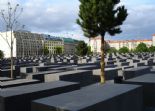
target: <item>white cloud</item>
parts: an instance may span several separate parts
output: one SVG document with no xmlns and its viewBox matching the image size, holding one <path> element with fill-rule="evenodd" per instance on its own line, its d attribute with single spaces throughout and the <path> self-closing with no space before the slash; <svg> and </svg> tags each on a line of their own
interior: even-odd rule
<svg viewBox="0 0 155 111">
<path fill-rule="evenodd" d="M 155 5 L 141 5 L 141 6 L 130 8 L 128 12 L 129 12 L 129 15 L 124 25 L 123 26 L 124 32 L 127 33 L 132 33 L 132 37 L 130 38 L 134 38 L 134 37 L 139 35 L 143 38 L 151 38 L 152 34 L 155 33 L 154 29 L 155 25 L 155 21 L 154 23 L 155 17 Z"/>
<path fill-rule="evenodd" d="M 77 17 L 78 9 L 78 5 L 71 5 L 66 3 L 64 4 L 47 4 L 45 0 L 28 0 L 24 5 L 23 3 L 24 10 L 21 21 L 22 22 L 29 28 L 33 31 L 37 31 L 50 32 L 48 33 L 55 32 L 59 32 L 66 31 L 71 32 L 78 29 L 77 28 L 76 23 L 75 23 L 78 16 Z M 36 2 L 37 1 L 37 4 L 35 4 Z"/>
<path fill-rule="evenodd" d="M 26 28 L 34 32 L 56 33 L 60 33 L 62 35 L 65 33 L 70 33 L 70 35 L 75 34 L 73 35 L 78 35 L 73 37 L 74 38 L 85 40 L 89 40 L 85 37 L 82 36 L 83 32 L 81 31 L 79 26 L 75 23 L 77 18 L 78 18 L 78 10 L 79 4 L 78 0 L 71 0 L 73 1 L 67 0 L 38 0 L 25 0 L 21 2 L 21 0 L 10 0 L 16 3 L 20 3 L 24 9 L 24 11 L 22 15 L 20 20 L 22 24 L 26 25 Z M 122 27 L 123 33 L 119 35 L 115 35 L 117 36 L 113 38 L 124 39 L 136 39 L 134 38 L 138 36 L 145 37 L 151 37 L 152 34 L 155 33 L 154 29 L 155 25 L 155 21 L 154 23 L 155 17 L 155 4 L 152 2 L 149 3 L 148 0 L 122 0 L 121 4 L 125 5 L 127 7 L 129 15 L 127 19 Z M 4 4 L 4 0 L 0 0 L 0 4 Z"/>
</svg>

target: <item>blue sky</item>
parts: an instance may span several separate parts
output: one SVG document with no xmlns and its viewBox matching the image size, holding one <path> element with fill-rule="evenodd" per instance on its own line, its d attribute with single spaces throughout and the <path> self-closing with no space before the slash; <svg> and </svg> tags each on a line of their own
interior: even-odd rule
<svg viewBox="0 0 155 111">
<path fill-rule="evenodd" d="M 20 18 L 20 23 L 26 25 L 25 29 L 32 31 L 32 32 L 47 33 L 60 36 L 72 37 L 77 39 L 88 40 L 87 38 L 83 36 L 83 33 L 80 28 L 75 22 L 78 17 L 78 10 L 79 4 L 78 0 L 0 0 L 0 5 L 5 5 L 7 1 L 9 1 L 15 4 L 15 3 L 19 3 L 24 9 L 23 13 Z M 123 39 L 129 39 L 127 40 L 136 39 L 151 39 L 153 33 L 154 35 L 155 31 L 155 0 L 121 0 L 121 4 L 125 5 L 128 10 L 129 15 L 127 19 L 124 23 L 122 27 L 123 33 L 122 33 L 113 37 L 108 36 L 110 35 L 106 35 L 106 39 L 118 40 Z"/>
<path fill-rule="evenodd" d="M 147 4 L 151 4 L 155 3 L 155 1 L 154 0 L 122 0 L 123 3 L 125 1 L 125 4 L 128 5 L 134 6 L 135 5 Z"/>
</svg>

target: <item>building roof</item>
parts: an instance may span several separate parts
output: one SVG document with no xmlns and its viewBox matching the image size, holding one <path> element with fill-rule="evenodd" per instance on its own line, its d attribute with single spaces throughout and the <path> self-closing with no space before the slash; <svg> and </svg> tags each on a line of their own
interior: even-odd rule
<svg viewBox="0 0 155 111">
<path fill-rule="evenodd" d="M 23 30 L 18 30 L 13 32 L 22 32 L 27 33 L 31 33 L 31 31 L 25 30 L 21 29 Z"/>
<path fill-rule="evenodd" d="M 66 43 L 77 43 L 79 41 L 71 38 L 63 38 L 65 44 Z"/>
<path fill-rule="evenodd" d="M 106 40 L 107 43 L 120 43 L 133 42 L 151 42 L 153 40 L 147 39 L 143 40 Z"/>
<path fill-rule="evenodd" d="M 43 36 L 45 40 L 58 41 L 62 41 L 62 38 L 58 37 L 45 34 L 42 34 L 42 36 Z"/>
<path fill-rule="evenodd" d="M 149 39 L 145 39 L 141 40 L 104 40 L 108 43 L 120 43 L 133 42 L 151 42 L 153 40 Z M 98 37 L 92 38 L 90 39 L 93 40 L 100 40 L 101 38 L 99 35 Z M 154 35 L 155 37 L 155 34 Z"/>
<path fill-rule="evenodd" d="M 98 37 L 93 37 L 89 39 L 91 40 L 100 40 L 101 38 L 101 36 L 96 36 Z"/>
</svg>

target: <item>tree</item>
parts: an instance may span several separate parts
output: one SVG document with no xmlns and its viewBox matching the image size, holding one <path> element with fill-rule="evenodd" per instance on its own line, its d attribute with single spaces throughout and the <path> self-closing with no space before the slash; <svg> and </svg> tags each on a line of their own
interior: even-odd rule
<svg viewBox="0 0 155 111">
<path fill-rule="evenodd" d="M 134 49 L 131 49 L 130 52 L 133 53 L 134 53 Z"/>
<path fill-rule="evenodd" d="M 22 10 L 18 10 L 19 4 L 18 4 L 14 7 L 12 7 L 10 2 L 8 2 L 7 7 L 7 9 L 5 10 L 1 10 L 1 11 L 0 13 L 4 22 L 5 23 L 1 23 L 4 24 L 4 28 L 3 32 L 5 29 L 6 33 L 6 36 L 4 37 L 1 32 L 0 35 L 7 43 L 10 49 L 11 66 L 11 78 L 13 78 L 13 46 L 14 44 L 13 31 L 18 30 L 19 26 L 18 19 L 20 16 L 23 10 L 23 8 L 20 9 Z M 9 35 L 8 37 L 7 31 L 11 31 L 11 38 Z"/>
<path fill-rule="evenodd" d="M 79 0 L 81 4 L 80 3 L 79 19 L 77 19 L 77 25 L 78 23 L 81 27 L 83 31 L 85 36 L 89 38 L 99 36 L 101 36 L 101 83 L 103 83 L 105 82 L 104 71 L 104 49 L 105 51 L 104 44 L 104 38 L 106 33 L 108 33 L 113 36 L 113 35 L 118 34 L 122 32 L 120 26 L 121 25 L 122 25 L 126 18 L 128 14 L 127 15 L 127 11 L 124 6 L 118 6 L 120 0 Z"/>
<path fill-rule="evenodd" d="M 89 46 L 87 46 L 88 51 L 87 49 L 87 55 L 91 55 L 92 54 L 91 47 Z"/>
<path fill-rule="evenodd" d="M 80 56 L 85 56 L 87 54 L 88 50 L 87 44 L 83 41 L 79 41 L 78 45 L 76 47 L 76 54 Z"/>
<path fill-rule="evenodd" d="M 0 59 L 4 58 L 4 54 L 3 51 L 0 50 Z"/>
<path fill-rule="evenodd" d="M 63 50 L 62 51 L 62 47 L 56 47 L 55 50 L 56 50 L 56 54 L 62 54 Z"/>
<path fill-rule="evenodd" d="M 115 47 L 112 47 L 106 52 L 110 53 L 114 53 L 118 52 L 116 48 Z"/>
<path fill-rule="evenodd" d="M 149 52 L 155 52 L 155 46 L 151 46 L 150 48 L 149 46 Z"/>
<path fill-rule="evenodd" d="M 109 44 L 105 41 L 104 46 L 105 44 L 104 48 L 105 46 L 105 51 L 106 53 L 109 52 L 110 48 L 111 48 Z"/>
<path fill-rule="evenodd" d="M 129 53 L 129 48 L 127 47 L 123 47 L 119 49 L 119 53 Z"/>
<path fill-rule="evenodd" d="M 145 43 L 141 43 L 136 47 L 135 51 L 136 49 L 136 52 L 148 52 L 149 50 L 146 44 Z"/>
<path fill-rule="evenodd" d="M 44 55 L 48 55 L 49 53 L 48 47 L 47 49 L 46 47 L 43 49 Z"/>
</svg>

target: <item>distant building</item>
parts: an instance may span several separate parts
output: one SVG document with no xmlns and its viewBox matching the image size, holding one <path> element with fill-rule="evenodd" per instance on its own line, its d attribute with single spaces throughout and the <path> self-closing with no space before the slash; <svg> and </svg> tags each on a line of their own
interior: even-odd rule
<svg viewBox="0 0 155 111">
<path fill-rule="evenodd" d="M 110 45 L 110 47 L 116 48 L 118 50 L 123 47 L 127 47 L 131 50 L 132 49 L 134 49 L 139 45 L 137 44 L 144 43 L 148 46 L 146 47 L 150 47 L 152 44 L 152 40 L 130 40 L 118 41 L 114 41 L 109 40 L 105 41 Z"/>
<path fill-rule="evenodd" d="M 98 37 L 94 38 L 90 38 L 89 42 L 90 48 L 91 46 L 91 51 L 95 53 L 100 53 L 101 51 L 101 37 Z"/>
<path fill-rule="evenodd" d="M 49 50 L 49 54 L 52 55 L 52 54 L 56 54 L 56 47 L 61 47 L 63 52 L 64 48 L 64 43 L 62 38 L 49 35 L 47 35 L 43 34 L 44 40 L 44 47 L 45 47 Z"/>
<path fill-rule="evenodd" d="M 12 38 L 14 40 L 13 53 L 13 57 L 17 57 L 34 56 L 39 56 L 44 54 L 44 51 L 43 51 L 45 47 L 49 50 L 49 54 L 52 55 L 52 54 L 56 54 L 56 47 L 61 47 L 63 52 L 61 53 L 70 54 L 74 54 L 76 49 L 76 46 L 78 42 L 77 40 L 69 38 L 65 38 L 57 37 L 45 34 L 42 34 L 32 33 L 29 31 L 25 31 L 21 30 L 23 31 L 13 31 Z M 2 50 L 3 51 L 6 58 L 9 58 L 11 54 L 10 53 L 10 48 L 7 43 L 8 42 L 10 45 L 11 41 L 11 31 L 6 31 L 8 32 L 2 32 L 0 38 L 0 50 Z M 6 40 L 7 37 L 7 41 Z"/>
<path fill-rule="evenodd" d="M 13 57 L 20 57 L 31 56 L 42 55 L 43 53 L 42 54 L 43 46 L 43 36 L 42 38 L 41 34 L 31 33 L 27 31 L 14 31 L 12 35 L 12 39 L 14 40 L 13 53 Z M 1 49 L 4 53 L 5 57 L 10 57 L 10 48 L 7 43 L 6 41 L 6 37 L 9 44 L 11 43 L 11 31 L 7 31 L 9 32 L 5 32 L 1 33 L 2 36 L 0 38 L 0 46 L 1 44 L 0 51 Z"/>
<path fill-rule="evenodd" d="M 152 41 L 154 47 L 155 45 L 155 34 L 152 35 Z"/>
<path fill-rule="evenodd" d="M 123 47 L 124 47 L 124 46 L 129 48 L 130 50 L 133 49 L 134 49 L 139 45 L 137 44 L 144 43 L 149 47 L 153 45 L 154 47 L 155 45 L 155 33 L 152 38 L 152 41 L 151 39 L 145 40 L 106 40 L 106 42 L 109 46 L 117 49 L 118 50 Z M 101 37 L 99 36 L 100 37 L 92 38 L 90 39 L 89 44 L 91 48 L 92 52 L 96 53 L 100 53 L 101 51 Z"/>
<path fill-rule="evenodd" d="M 78 45 L 78 41 L 74 39 L 70 38 L 63 38 L 64 44 L 64 54 L 75 54 L 76 50 L 76 46 Z"/>
</svg>

